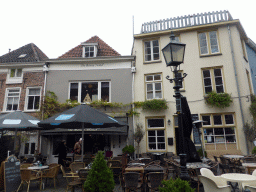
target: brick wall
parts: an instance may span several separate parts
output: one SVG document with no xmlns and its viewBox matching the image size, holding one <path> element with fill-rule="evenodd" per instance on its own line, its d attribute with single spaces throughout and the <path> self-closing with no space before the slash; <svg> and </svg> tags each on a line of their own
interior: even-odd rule
<svg viewBox="0 0 256 192">
<path fill-rule="evenodd" d="M 7 74 L 0 74 L 0 109 L 1 113 L 3 111 L 4 103 L 6 88 L 10 88 L 19 87 L 21 88 L 21 92 L 19 104 L 19 110 L 23 111 L 24 109 L 26 93 L 26 88 L 29 87 L 33 87 L 38 86 L 42 87 L 41 98 L 43 94 L 44 84 L 44 72 L 24 72 L 23 75 L 23 82 L 18 84 L 6 84 L 6 78 Z M 29 113 L 29 115 L 36 116 L 36 113 Z M 1 81 L 2 79 L 2 83 Z"/>
</svg>

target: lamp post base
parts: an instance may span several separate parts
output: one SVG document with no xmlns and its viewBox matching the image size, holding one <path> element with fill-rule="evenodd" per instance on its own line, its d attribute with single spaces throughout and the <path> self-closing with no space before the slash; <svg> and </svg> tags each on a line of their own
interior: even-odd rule
<svg viewBox="0 0 256 192">
<path fill-rule="evenodd" d="M 186 154 L 179 154 L 180 158 L 181 171 L 180 172 L 180 179 L 188 181 L 190 180 L 190 175 L 189 177 L 188 171 L 186 165 Z"/>
</svg>

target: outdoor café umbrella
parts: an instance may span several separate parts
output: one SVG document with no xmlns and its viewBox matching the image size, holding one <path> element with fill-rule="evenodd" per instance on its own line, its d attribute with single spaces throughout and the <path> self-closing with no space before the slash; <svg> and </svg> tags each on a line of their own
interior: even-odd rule
<svg viewBox="0 0 256 192">
<path fill-rule="evenodd" d="M 0 130 L 4 130 L 15 131 L 14 144 L 14 149 L 15 151 L 16 138 L 18 129 L 19 131 L 36 130 L 41 129 L 43 128 L 39 128 L 37 124 L 40 120 L 21 111 L 14 111 L 0 116 Z"/>
<path fill-rule="evenodd" d="M 123 122 L 117 120 L 111 117 L 106 114 L 99 111 L 85 104 L 82 104 L 75 107 L 53 116 L 47 119 L 42 121 L 37 124 L 41 127 L 48 128 L 59 128 L 78 129 L 82 129 L 82 156 L 83 158 L 84 150 L 84 128 L 100 128 L 119 127 L 126 126 L 127 124 Z"/>
</svg>

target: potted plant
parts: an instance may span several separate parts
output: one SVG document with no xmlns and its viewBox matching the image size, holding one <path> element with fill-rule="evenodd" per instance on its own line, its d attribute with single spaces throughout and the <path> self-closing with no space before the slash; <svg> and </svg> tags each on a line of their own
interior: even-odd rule
<svg viewBox="0 0 256 192">
<path fill-rule="evenodd" d="M 134 139 L 138 146 L 138 154 L 140 154 L 140 143 L 142 140 L 145 134 L 145 130 L 144 132 L 143 127 L 142 125 L 138 123 L 137 125 L 136 123 L 136 130 L 134 134 Z"/>
<path fill-rule="evenodd" d="M 143 102 L 142 108 L 145 110 L 157 111 L 164 110 L 168 109 L 167 101 L 164 99 L 154 99 L 150 100 L 147 100 Z"/>
<path fill-rule="evenodd" d="M 179 178 L 178 178 L 174 180 L 172 178 L 169 180 L 163 180 L 162 182 L 163 186 L 161 187 L 159 187 L 159 191 L 162 192 L 193 192 L 196 190 L 194 189 L 190 186 L 190 185 L 188 181 L 182 180 Z"/>
<path fill-rule="evenodd" d="M 226 93 L 222 93 L 210 92 L 210 94 L 209 92 L 205 98 L 206 103 L 214 107 L 214 106 L 220 108 L 222 108 L 229 107 L 233 101 L 230 94 Z"/>
<path fill-rule="evenodd" d="M 133 145 L 126 145 L 122 150 L 122 152 L 130 155 L 131 156 L 134 152 L 135 150 Z"/>
<path fill-rule="evenodd" d="M 105 162 L 104 156 L 102 151 L 99 151 L 96 156 L 92 164 L 92 166 L 90 170 L 86 180 L 83 186 L 85 192 L 90 192 L 94 191 L 103 192 L 112 192 L 115 186 L 114 178 L 113 173 L 107 165 L 106 160 Z"/>
</svg>

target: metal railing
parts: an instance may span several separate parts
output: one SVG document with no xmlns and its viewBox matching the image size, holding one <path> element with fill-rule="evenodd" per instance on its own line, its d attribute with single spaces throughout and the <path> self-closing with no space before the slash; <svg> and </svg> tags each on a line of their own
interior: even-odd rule
<svg viewBox="0 0 256 192">
<path fill-rule="evenodd" d="M 220 22 L 233 20 L 233 19 L 229 12 L 229 11 L 224 10 L 226 11 L 220 11 L 196 14 L 178 17 L 149 22 L 144 23 L 142 24 L 141 33 L 147 33 L 159 31 L 174 29 L 181 28 L 189 27 L 193 26 L 202 25 Z"/>
</svg>

